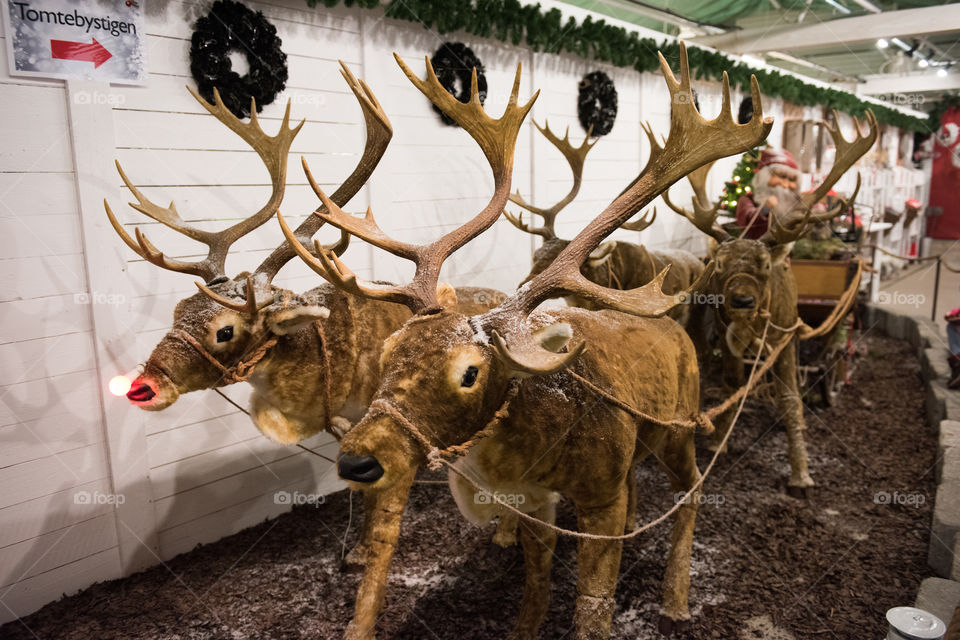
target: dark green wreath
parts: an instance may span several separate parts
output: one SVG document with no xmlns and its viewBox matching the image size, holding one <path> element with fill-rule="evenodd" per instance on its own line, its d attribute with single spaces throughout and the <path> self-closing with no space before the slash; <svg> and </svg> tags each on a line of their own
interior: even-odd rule
<svg viewBox="0 0 960 640">
<path fill-rule="evenodd" d="M 578 104 L 578 120 L 585 131 L 589 131 L 592 127 L 592 136 L 602 136 L 608 134 L 612 129 L 616 118 L 618 107 L 618 96 L 612 79 L 602 71 L 595 71 L 586 75 L 579 83 Z"/>
<path fill-rule="evenodd" d="M 192 37 L 190 54 L 192 75 L 197 84 L 200 95 L 213 102 L 213 88 L 217 88 L 226 107 L 236 116 L 242 118 L 249 116 L 251 98 L 255 99 L 258 113 L 266 105 L 272 103 L 285 86 L 288 76 L 286 55 L 281 49 L 282 41 L 277 35 L 276 28 L 259 11 L 255 12 L 235 0 L 216 0 L 208 15 L 197 19 Z M 232 70 L 229 53 L 234 50 L 242 52 L 248 61 L 249 71 L 244 77 Z"/>
<path fill-rule="evenodd" d="M 469 102 L 472 74 L 473 68 L 477 69 L 477 82 L 479 99 L 482 106 L 485 101 L 487 94 L 487 81 L 485 77 L 483 64 L 470 48 L 461 42 L 449 42 L 442 44 L 431 59 L 431 63 L 441 85 L 459 101 L 465 103 Z M 433 109 L 438 113 L 445 124 L 452 126 L 457 126 L 456 122 L 434 104 Z"/>
</svg>

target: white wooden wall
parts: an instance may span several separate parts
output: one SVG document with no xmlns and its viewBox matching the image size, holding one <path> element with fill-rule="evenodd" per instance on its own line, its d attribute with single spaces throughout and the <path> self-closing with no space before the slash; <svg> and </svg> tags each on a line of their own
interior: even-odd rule
<svg viewBox="0 0 960 640">
<path fill-rule="evenodd" d="M 122 88 L 83 82 L 32 81 L 7 76 L 7 61 L 0 58 L 0 248 L 0 363 L 0 623 L 31 612 L 51 600 L 103 579 L 118 577 L 227 535 L 290 508 L 273 500 L 277 491 L 327 492 L 339 486 L 331 466 L 295 448 L 274 445 L 261 436 L 246 417 L 212 392 L 193 392 L 162 413 L 145 413 L 104 392 L 107 380 L 142 361 L 169 328 L 175 301 L 195 291 L 191 277 L 160 270 L 134 256 L 110 230 L 99 202 L 106 196 L 130 231 L 136 222 L 163 251 L 178 257 L 197 257 L 202 248 L 123 205 L 130 198 L 111 164 L 118 157 L 134 183 L 159 204 L 174 200 L 185 219 L 216 229 L 255 212 L 270 191 L 267 177 L 254 152 L 207 114 L 187 93 L 189 39 L 195 19 L 207 11 L 208 3 L 173 1 L 147 4 L 148 86 Z M 385 21 L 375 12 L 344 8 L 311 10 L 300 0 L 248 1 L 276 24 L 289 64 L 288 89 L 259 118 L 269 134 L 277 129 L 287 97 L 293 101 L 293 118 L 308 120 L 294 144 L 283 213 L 296 224 L 317 205 L 295 158 L 304 154 L 322 186 L 332 192 L 354 167 L 364 138 L 360 110 L 337 70 L 339 57 L 371 85 L 393 121 L 395 138 L 376 175 L 346 209 L 359 212 L 371 203 L 386 231 L 415 242 L 434 238 L 473 216 L 488 200 L 493 182 L 481 153 L 463 130 L 446 127 L 394 64 L 389 53 L 396 49 L 419 74 L 423 59 L 446 40 L 466 40 L 487 66 L 489 111 L 498 116 L 509 92 L 517 60 L 524 63 L 521 99 L 543 89 L 532 116 L 558 130 L 568 126 L 576 143 L 584 135 L 576 120 L 576 87 L 582 75 L 600 67 L 614 79 L 620 96 L 616 127 L 591 152 L 580 197 L 560 218 L 560 234 L 571 237 L 642 168 L 649 150 L 639 123 L 649 119 L 656 132 L 666 132 L 670 105 L 661 77 L 549 55 L 457 34 L 440 37 L 413 24 Z M 534 240 L 502 221 L 448 261 L 443 278 L 455 285 L 484 285 L 510 292 L 528 271 Z M 553 203 L 569 189 L 570 173 L 558 152 L 527 124 L 518 145 L 513 185 L 534 203 Z M 702 252 L 703 241 L 694 228 L 660 203 L 658 223 L 643 233 L 617 232 L 626 239 Z M 345 257 L 362 276 L 396 280 L 409 277 L 412 267 L 357 242 Z M 255 267 L 282 238 L 272 221 L 237 244 L 227 266 L 230 273 Z M 295 259 L 277 282 L 299 291 L 314 287 L 320 279 Z M 711 116 L 719 111 L 719 83 L 696 83 L 703 111 Z M 717 194 L 737 159 L 720 161 L 712 173 L 711 191 Z M 79 493 L 124 496 L 123 505 L 76 503 Z M 250 390 L 241 383 L 225 391 L 244 404 Z M 674 187 L 677 202 L 689 201 L 686 183 Z M 310 443 L 334 454 L 330 441 L 319 437 Z M 766 100 L 766 112 L 778 115 L 779 100 Z"/>
</svg>

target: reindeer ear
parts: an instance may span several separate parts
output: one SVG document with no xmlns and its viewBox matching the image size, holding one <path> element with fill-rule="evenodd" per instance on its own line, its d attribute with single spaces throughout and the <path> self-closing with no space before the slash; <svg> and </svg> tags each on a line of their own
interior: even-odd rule
<svg viewBox="0 0 960 640">
<path fill-rule="evenodd" d="M 442 308 L 448 310 L 456 308 L 458 304 L 458 298 L 455 290 L 449 283 L 439 283 L 437 287 L 437 298 L 438 302 Z"/>
<path fill-rule="evenodd" d="M 793 248 L 793 243 L 787 243 L 774 246 L 770 249 L 771 259 L 772 266 L 777 266 L 783 264 Z"/>
<path fill-rule="evenodd" d="M 559 322 L 540 329 L 534 333 L 534 338 L 544 349 L 558 354 L 564 346 L 569 342 L 573 335 L 571 326 L 567 323 L 563 322 Z"/>
<path fill-rule="evenodd" d="M 284 307 L 268 313 L 267 324 L 271 331 L 276 335 L 285 335 L 295 332 L 308 323 L 327 318 L 330 312 L 326 307 L 315 305 L 304 305 L 302 306 Z"/>
<path fill-rule="evenodd" d="M 603 265 L 610 259 L 616 246 L 616 241 L 606 241 L 602 243 L 588 255 L 587 263 L 590 267 L 595 268 Z"/>
</svg>

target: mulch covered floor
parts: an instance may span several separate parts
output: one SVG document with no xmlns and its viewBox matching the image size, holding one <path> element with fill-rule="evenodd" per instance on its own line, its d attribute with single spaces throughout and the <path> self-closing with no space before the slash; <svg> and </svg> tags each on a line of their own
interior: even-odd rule
<svg viewBox="0 0 960 640">
<path fill-rule="evenodd" d="M 694 545 L 691 599 L 694 619 L 686 638 L 787 640 L 877 638 L 885 636 L 884 611 L 893 606 L 911 604 L 920 580 L 931 574 L 925 565 L 934 492 L 935 435 L 925 424 L 919 366 L 907 345 L 881 336 L 865 337 L 853 385 L 843 391 L 835 408 L 807 415 L 811 471 L 818 485 L 810 501 L 798 501 L 784 494 L 783 479 L 788 471 L 785 436 L 772 407 L 750 400 L 725 455 L 704 487 L 708 502 L 700 508 Z M 349 494 L 340 491 L 316 507 L 305 507 L 126 579 L 97 585 L 0 629 L 3 639 L 84 639 L 339 639 L 349 619 L 359 575 L 339 570 L 344 532 L 348 549 L 357 539 L 361 500 L 354 499 L 353 526 L 347 531 Z M 524 575 L 520 548 L 500 549 L 490 542 L 494 527 L 475 528 L 460 517 L 444 484 L 418 484 L 412 494 L 388 592 L 388 604 L 379 626 L 379 639 L 498 639 L 506 637 L 518 610 Z M 620 639 L 656 638 L 660 580 L 664 571 L 669 527 L 665 524 L 625 545 L 612 637 Z M 556 553 L 552 604 L 540 638 L 571 638 L 576 578 L 575 541 L 561 537 Z M 658 469 L 647 463 L 638 474 L 641 522 L 653 519 L 673 503 L 673 495 Z M 576 524 L 569 504 L 562 503 L 557 523 L 568 528 Z M 701 468 L 705 468 L 711 452 L 700 451 Z M 439 474 L 424 474 L 426 480 L 442 479 Z"/>
</svg>

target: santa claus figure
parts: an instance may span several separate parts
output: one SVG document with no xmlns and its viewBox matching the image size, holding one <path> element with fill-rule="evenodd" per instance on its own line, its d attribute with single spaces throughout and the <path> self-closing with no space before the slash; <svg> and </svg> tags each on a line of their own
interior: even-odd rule
<svg viewBox="0 0 960 640">
<path fill-rule="evenodd" d="M 763 149 L 753 181 L 753 192 L 742 196 L 737 203 L 736 218 L 738 225 L 747 230 L 745 238 L 760 238 L 768 228 L 769 216 L 790 211 L 799 201 L 799 185 L 800 173 L 798 165 L 791 153 L 784 149 Z"/>
</svg>

